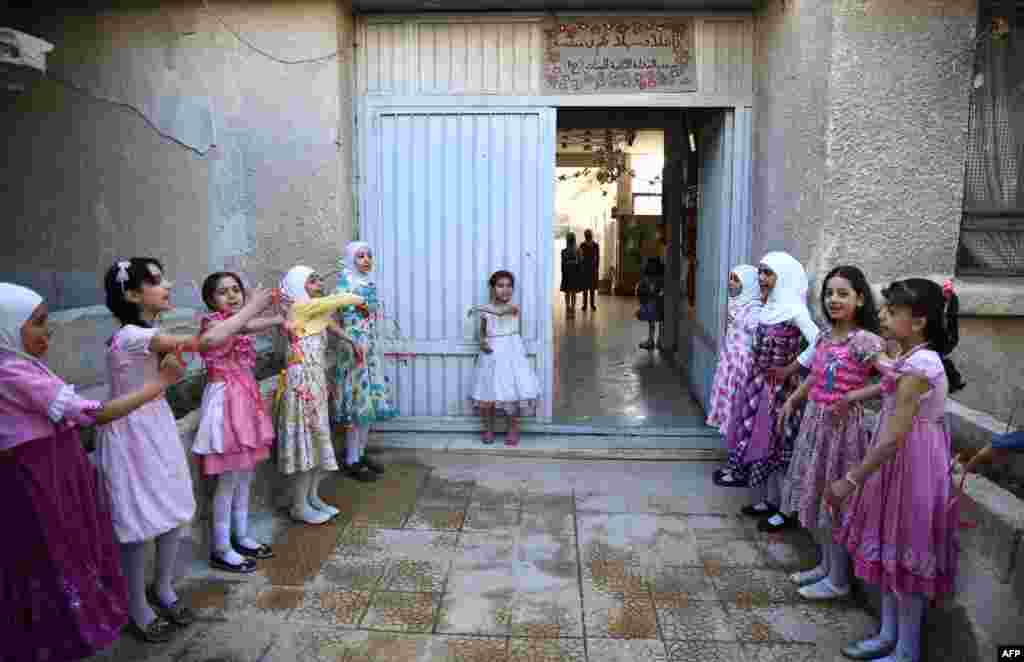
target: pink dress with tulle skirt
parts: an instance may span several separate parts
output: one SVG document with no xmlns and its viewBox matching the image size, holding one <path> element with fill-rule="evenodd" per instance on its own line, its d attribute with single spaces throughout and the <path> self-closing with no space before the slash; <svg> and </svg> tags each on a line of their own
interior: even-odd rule
<svg viewBox="0 0 1024 662">
<path fill-rule="evenodd" d="M 852 557 L 856 575 L 884 591 L 923 594 L 932 598 L 953 592 L 957 569 L 958 540 L 957 533 L 959 515 L 951 499 L 953 487 L 950 476 L 951 444 L 944 416 L 949 383 L 940 356 L 932 350 L 918 349 L 884 369 L 882 413 L 872 446 L 882 438 L 894 412 L 897 380 L 905 374 L 926 379 L 931 389 L 921 396 L 919 411 L 903 444 L 896 455 L 863 482 L 843 507 L 840 525 L 834 531 L 834 541 L 847 547 Z"/>
</svg>

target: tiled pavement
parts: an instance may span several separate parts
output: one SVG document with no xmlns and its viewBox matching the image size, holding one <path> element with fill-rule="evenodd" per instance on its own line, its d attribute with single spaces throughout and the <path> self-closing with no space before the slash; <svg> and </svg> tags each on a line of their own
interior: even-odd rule
<svg viewBox="0 0 1024 662">
<path fill-rule="evenodd" d="M 802 602 L 788 582 L 786 572 L 812 564 L 813 548 L 801 533 L 767 538 L 736 514 L 744 494 L 711 486 L 709 464 L 668 462 L 563 462 L 405 452 L 385 457 L 390 470 L 379 483 L 364 485 L 338 478 L 325 485 L 323 497 L 344 510 L 340 518 L 323 527 L 296 526 L 276 517 L 275 559 L 263 562 L 258 573 L 244 578 L 207 571 L 183 581 L 183 593 L 200 614 L 200 621 L 166 645 L 144 645 L 126 637 L 96 660 L 400 662 L 693 662 L 805 662 L 842 659 L 837 649 L 848 640 L 870 634 L 876 624 L 868 614 L 851 603 L 825 605 Z"/>
</svg>

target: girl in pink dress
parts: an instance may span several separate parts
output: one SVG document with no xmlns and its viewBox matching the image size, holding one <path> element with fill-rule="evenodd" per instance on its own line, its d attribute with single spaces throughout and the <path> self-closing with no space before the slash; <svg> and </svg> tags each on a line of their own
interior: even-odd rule
<svg viewBox="0 0 1024 662">
<path fill-rule="evenodd" d="M 157 399 L 119 420 L 99 428 L 96 458 L 111 498 L 114 529 L 121 546 L 122 565 L 128 587 L 129 612 L 135 633 L 146 640 L 159 640 L 167 635 L 168 623 L 184 627 L 194 622 L 194 613 L 180 601 L 173 587 L 180 543 L 195 512 L 191 473 L 172 410 L 165 398 Z M 107 306 L 123 326 L 110 340 L 107 356 L 110 386 L 113 398 L 138 389 L 143 383 L 154 380 L 162 357 L 194 342 L 194 337 L 162 333 L 156 325 L 159 316 L 172 308 L 169 297 L 171 284 L 164 277 L 162 264 L 153 258 L 134 258 L 115 263 L 107 272 L 104 281 Z M 156 541 L 156 584 L 146 589 L 146 543 Z"/>
<path fill-rule="evenodd" d="M 730 420 L 732 395 L 744 385 L 750 368 L 752 344 L 761 305 L 757 269 L 753 266 L 744 264 L 736 266 L 729 275 L 728 284 L 729 297 L 725 329 L 722 338 L 717 368 L 712 383 L 707 425 L 719 429 L 722 434 L 727 434 Z"/>
<path fill-rule="evenodd" d="M 171 357 L 162 364 L 158 375 L 139 389 L 106 403 L 83 399 L 43 363 L 49 344 L 48 310 L 42 298 L 30 289 L 0 282 L 0 499 L 11 534 L 0 548 L 0 630 L 3 634 L 3 658 L 28 662 L 60 662 L 90 657 L 116 640 L 128 620 L 126 587 L 115 542 L 108 495 L 83 449 L 76 428 L 111 422 L 162 396 L 163 390 L 181 378 L 182 366 Z"/>
<path fill-rule="evenodd" d="M 958 301 L 949 283 L 945 289 L 929 280 L 914 278 L 893 283 L 883 294 L 887 303 L 880 313 L 882 335 L 898 342 L 902 354 L 889 366 L 883 366 L 881 418 L 870 449 L 863 461 L 830 485 L 827 494 L 828 504 L 842 514 L 834 539 L 845 546 L 853 558 L 856 576 L 879 587 L 883 594 L 881 631 L 876 637 L 849 645 L 843 653 L 856 659 L 876 659 L 884 655 L 885 662 L 920 662 L 920 631 L 926 601 L 953 591 L 957 568 L 957 529 L 959 514 L 951 499 L 952 483 L 950 477 L 951 447 L 945 416 L 947 394 L 963 387 L 962 377 L 946 357 L 958 343 Z"/>
<path fill-rule="evenodd" d="M 846 596 L 849 592 L 849 558 L 844 548 L 832 542 L 831 523 L 825 511 L 819 508 L 823 491 L 830 483 L 843 477 L 849 469 L 861 462 L 867 450 L 872 431 L 865 427 L 863 401 L 878 397 L 881 386 L 867 382 L 875 371 L 875 361 L 883 349 L 883 341 L 878 335 L 878 314 L 870 286 L 861 270 L 852 266 L 839 266 L 827 274 L 821 294 L 821 310 L 832 327 L 818 337 L 810 374 L 784 405 L 780 425 L 809 397 L 786 478 L 783 482 L 781 512 L 786 513 L 786 522 L 792 526 L 797 520 L 819 539 L 822 561 L 815 569 L 791 574 L 791 580 L 801 586 L 800 595 L 809 600 L 827 600 Z"/>
<path fill-rule="evenodd" d="M 218 272 L 207 277 L 202 286 L 202 298 L 212 312 L 202 319 L 198 348 L 207 368 L 207 381 L 201 407 L 201 420 L 192 451 L 200 456 L 203 476 L 217 476 L 217 485 L 213 499 L 213 547 L 210 560 L 212 567 L 229 572 L 248 573 L 255 570 L 255 560 L 273 557 L 271 548 L 248 537 L 248 502 L 255 466 L 269 457 L 274 437 L 273 424 L 265 408 L 253 371 L 257 359 L 253 341 L 247 334 L 262 332 L 285 323 L 283 315 L 253 319 L 272 302 L 272 292 L 260 289 L 247 293 L 238 275 L 228 272 Z"/>
</svg>

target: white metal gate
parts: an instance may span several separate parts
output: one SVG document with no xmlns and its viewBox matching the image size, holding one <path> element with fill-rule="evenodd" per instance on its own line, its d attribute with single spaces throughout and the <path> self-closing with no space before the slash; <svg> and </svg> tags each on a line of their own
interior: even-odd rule
<svg viewBox="0 0 1024 662">
<path fill-rule="evenodd" d="M 696 320 L 692 326 L 689 376 L 690 390 L 707 411 L 711 385 L 717 362 L 719 340 L 722 336 L 726 299 L 725 280 L 733 265 L 749 261 L 751 212 L 750 201 L 750 135 L 752 113 L 750 108 L 739 108 L 712 115 L 701 131 L 701 156 L 702 164 L 699 183 L 701 194 L 698 222 L 698 256 L 696 270 Z"/>
<path fill-rule="evenodd" d="M 386 314 L 400 329 L 402 355 L 386 362 L 402 417 L 456 416 L 466 414 L 477 346 L 467 315 L 469 307 L 488 301 L 487 277 L 497 269 L 507 269 L 516 275 L 515 301 L 522 307 L 524 341 L 544 390 L 538 415 L 550 417 L 553 374 L 550 286 L 555 150 L 555 109 L 530 107 L 504 108 L 388 108 L 369 109 L 362 144 L 361 236 L 375 248 L 377 277 Z"/>
</svg>

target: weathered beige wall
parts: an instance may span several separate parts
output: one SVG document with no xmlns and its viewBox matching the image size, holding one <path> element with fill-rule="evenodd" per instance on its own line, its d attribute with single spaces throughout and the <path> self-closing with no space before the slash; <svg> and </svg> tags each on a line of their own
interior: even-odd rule
<svg viewBox="0 0 1024 662">
<path fill-rule="evenodd" d="M 802 261 L 809 258 L 819 239 L 817 227 L 824 215 L 825 140 L 828 100 L 828 75 L 832 25 L 832 0 L 768 0 L 755 19 L 755 41 L 752 194 L 752 259 L 757 260 L 769 250 L 786 250 Z"/>
<path fill-rule="evenodd" d="M 15 280 L 38 288 L 58 309 L 102 303 L 100 280 L 103 270 L 118 257 L 143 254 L 159 256 L 180 284 L 173 294 L 178 305 L 198 304 L 189 282 L 223 266 L 239 269 L 268 285 L 297 262 L 330 271 L 352 231 L 354 208 L 352 193 L 352 58 L 353 22 L 346 5 L 330 0 L 291 2 L 240 2 L 210 1 L 208 11 L 199 2 L 165 2 L 137 10 L 122 9 L 42 18 L 31 32 L 55 44 L 48 63 L 50 73 L 94 95 L 135 106 L 169 139 L 162 137 L 131 109 L 91 98 L 49 79 L 0 107 L 0 128 L 8 142 L 10 158 L 0 161 L 0 207 L 6 211 L 11 238 L 0 247 L 0 280 Z M 240 41 L 225 25 L 259 48 L 282 60 L 301 60 L 339 52 L 338 56 L 317 62 L 285 64 L 262 55 Z"/>
<path fill-rule="evenodd" d="M 937 2 L 890 0 L 770 0 L 756 19 L 754 175 L 753 192 L 755 258 L 769 249 L 789 250 L 814 274 L 846 261 L 861 266 L 873 281 L 884 281 L 908 273 L 952 273 L 961 208 L 971 62 L 970 51 L 977 15 L 976 0 L 941 0 Z"/>
<path fill-rule="evenodd" d="M 977 17 L 977 0 L 833 0 L 833 26 L 829 76 L 826 143 L 825 214 L 816 248 L 810 259 L 811 269 L 824 270 L 843 261 L 859 265 L 876 283 L 914 273 L 953 273 L 962 203 L 973 45 Z"/>
</svg>

